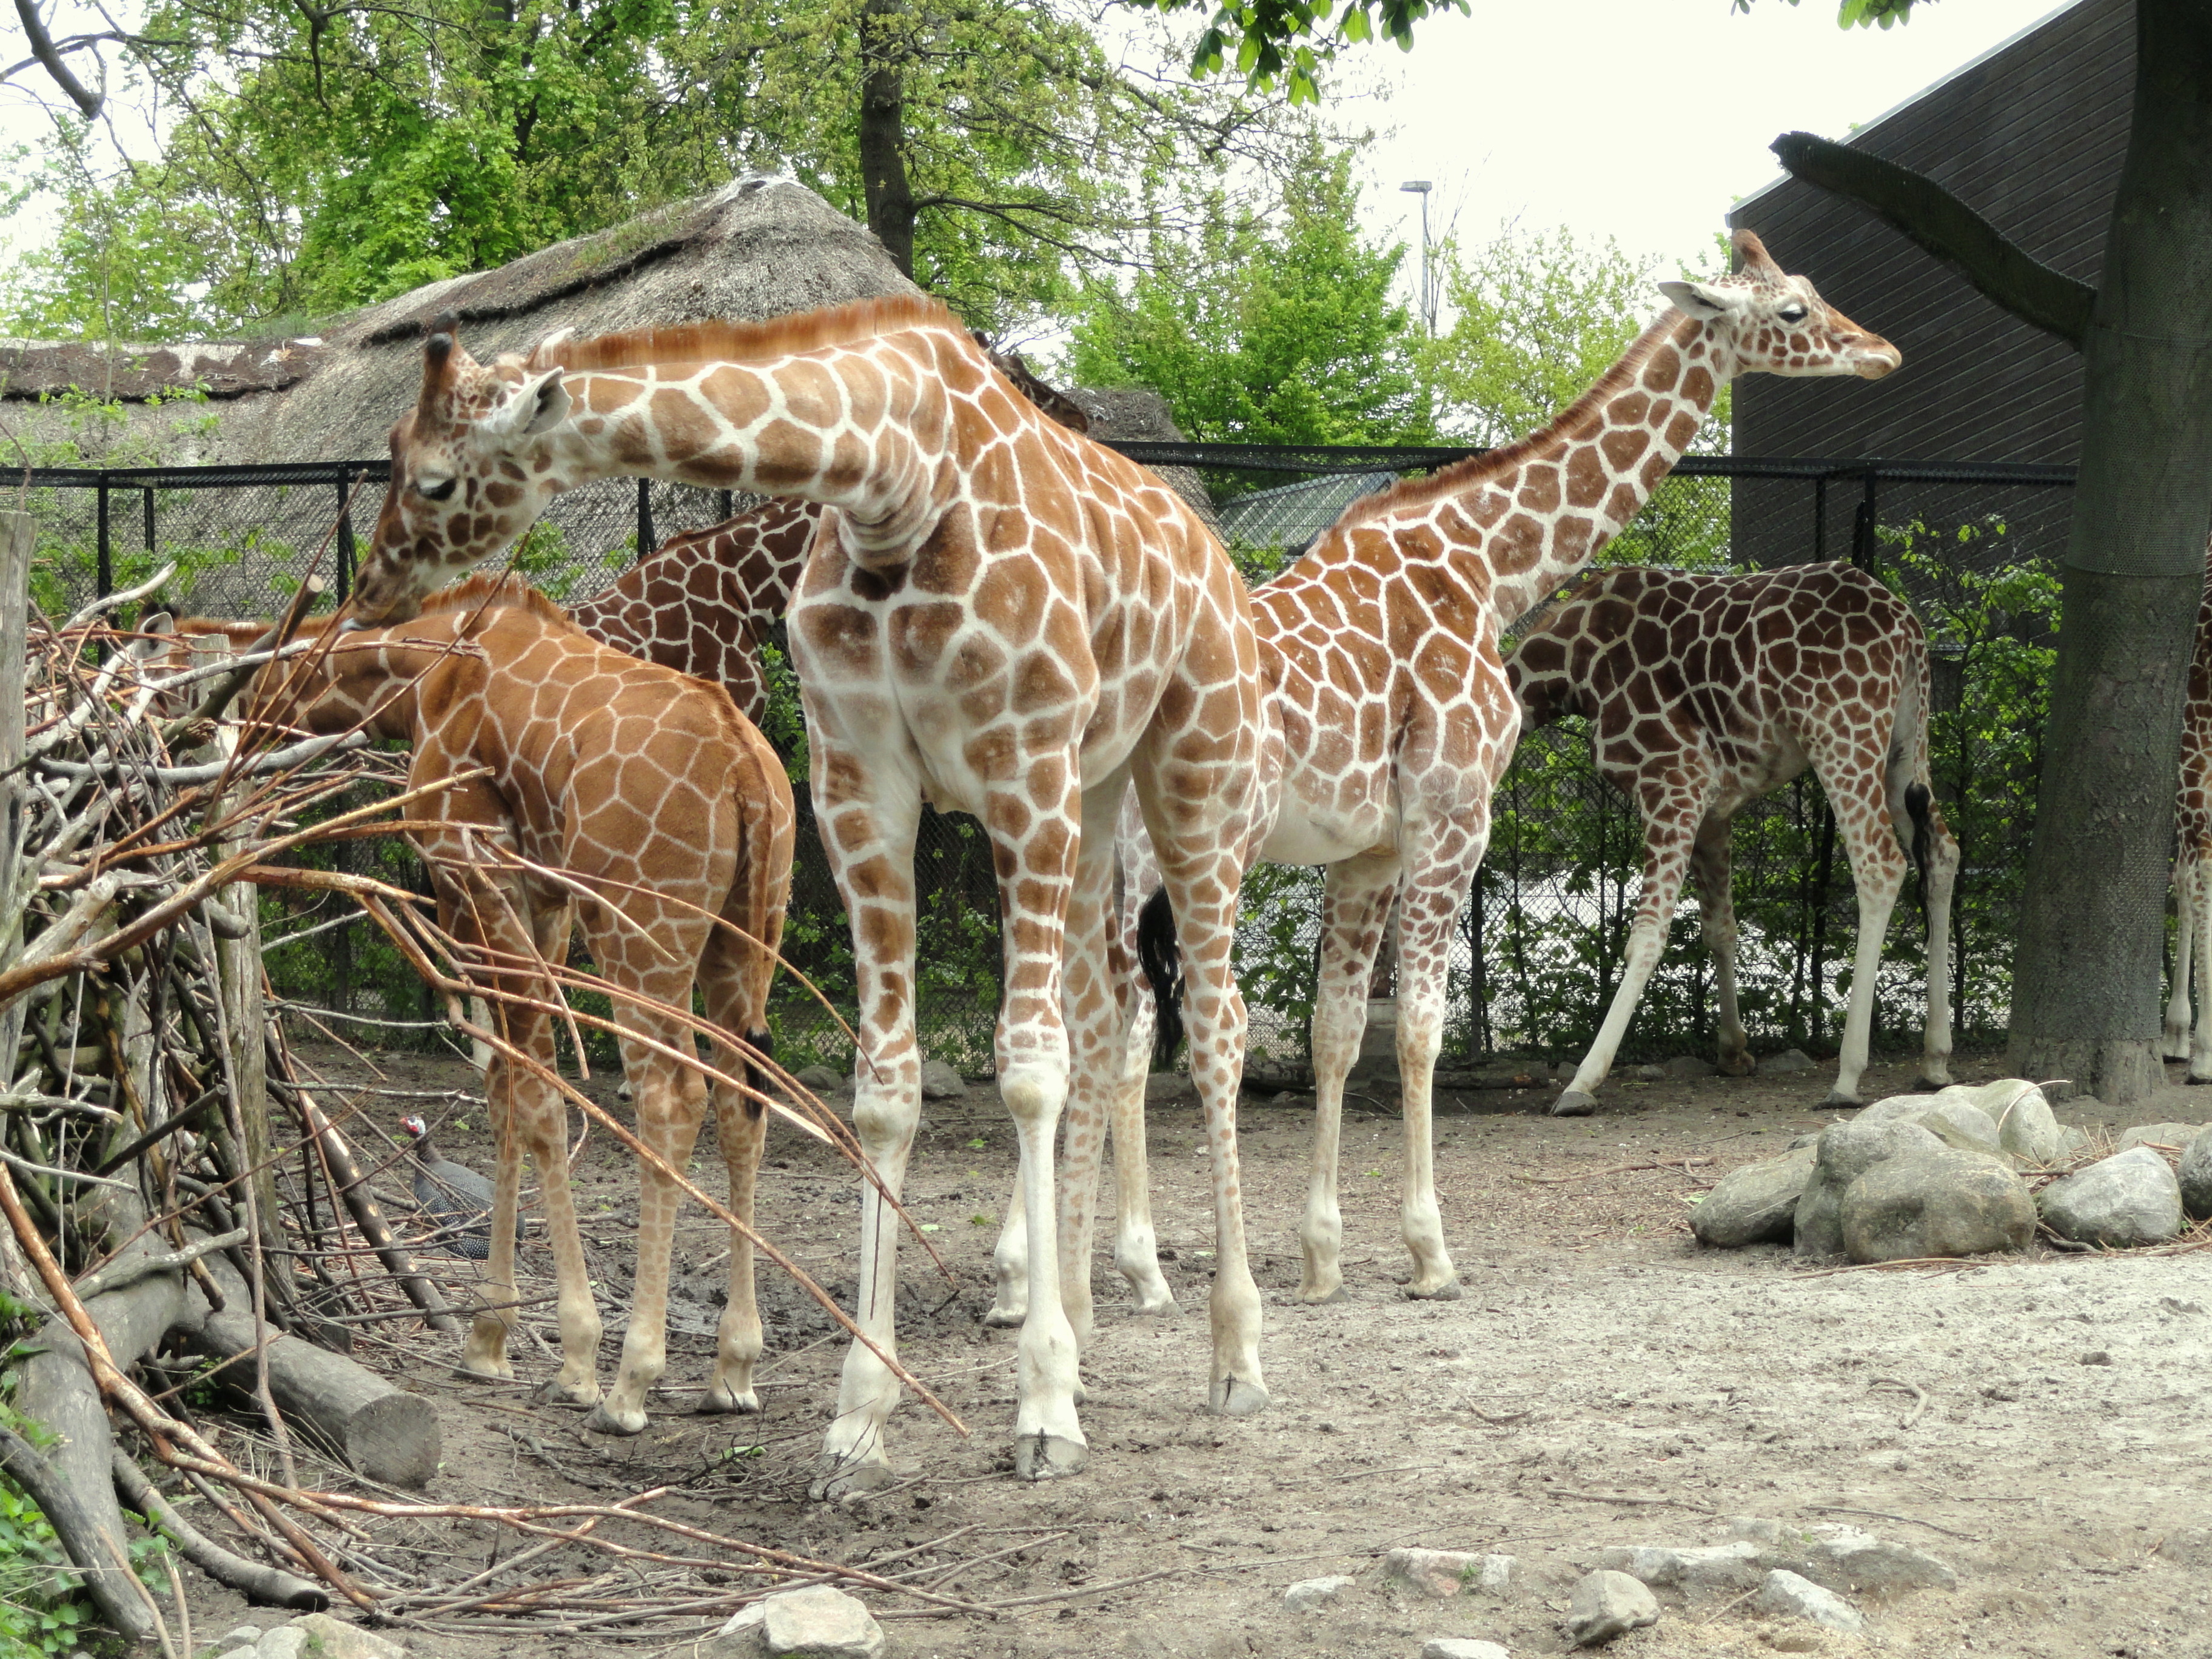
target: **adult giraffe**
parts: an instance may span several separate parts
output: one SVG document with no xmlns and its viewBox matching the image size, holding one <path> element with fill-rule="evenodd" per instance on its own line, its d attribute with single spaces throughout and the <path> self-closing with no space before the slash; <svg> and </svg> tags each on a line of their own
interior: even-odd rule
<svg viewBox="0 0 2212 1659">
<path fill-rule="evenodd" d="M 1589 718 L 1598 770 L 1638 805 L 1644 823 L 1645 866 L 1621 980 L 1599 1034 L 1553 1114 L 1587 1115 L 1660 955 L 1686 873 L 1697 874 L 1703 935 L 1714 961 L 1722 1072 L 1743 1076 L 1755 1069 L 1737 1010 L 1730 863 L 1732 819 L 1743 806 L 1813 769 L 1834 814 L 1857 891 L 1859 933 L 1838 1078 L 1823 1106 L 1858 1105 L 1882 945 L 1910 853 L 1924 884 L 1929 945 L 1922 1085 L 1938 1089 L 1949 1083 L 1949 908 L 1960 851 L 1934 800 L 1928 746 L 1929 676 L 1925 633 L 1909 606 L 1872 576 L 1847 564 L 1820 562 L 1741 575 L 1619 568 L 1595 574 L 1538 622 L 1516 646 L 1506 668 L 1530 726 L 1575 714 Z"/>
<path fill-rule="evenodd" d="M 1412 1295 L 1449 1298 L 1459 1293 L 1434 1194 L 1430 1117 L 1452 927 L 1488 842 L 1492 789 L 1512 755 L 1521 719 L 1499 656 L 1499 631 L 1578 570 L 1637 513 L 1692 440 L 1722 384 L 1747 372 L 1879 379 L 1899 366 L 1898 350 L 1825 304 L 1807 279 L 1784 273 L 1750 231 L 1736 231 L 1737 271 L 1711 283 L 1660 283 L 1671 304 L 1582 398 L 1534 436 L 1356 501 L 1299 561 L 1253 592 L 1261 653 L 1279 665 L 1267 702 L 1285 750 L 1279 812 L 1258 855 L 1275 863 L 1325 866 L 1321 975 L 1312 1030 L 1317 1121 L 1301 1237 L 1301 1299 L 1325 1302 L 1342 1290 L 1337 1144 L 1344 1085 L 1364 1029 L 1368 980 L 1393 898 L 1399 902 L 1397 1040 L 1406 1139 L 1401 1225 L 1413 1262 Z M 1068 1134 L 1067 1299 L 1080 1317 L 1086 1309 L 1089 1212 L 1100 1151 L 1095 1120 L 1071 1115 Z M 1141 1153 L 1141 1091 L 1124 1091 L 1115 1145 Z M 1151 1253 L 1124 1231 L 1115 1258 L 1145 1298 L 1148 1281 L 1129 1264 Z"/>
<path fill-rule="evenodd" d="M 1243 1249 L 1233 1126 L 1244 1020 L 1229 959 L 1243 858 L 1267 799 L 1260 671 L 1247 594 L 1218 544 L 1172 490 L 1124 459 L 1053 422 L 1023 398 L 935 301 L 892 298 L 757 325 L 708 325 L 543 343 L 532 355 L 477 366 L 441 323 L 428 338 L 421 397 L 392 431 L 393 473 L 353 601 L 365 622 L 405 615 L 445 573 L 489 559 L 522 533 L 553 494 L 590 478 L 630 472 L 815 501 L 827 507 L 789 623 L 809 726 L 815 811 L 854 931 L 862 1028 L 854 1125 L 885 1187 L 897 1194 L 919 1114 L 919 1056 L 914 1036 L 914 836 L 923 797 L 978 817 L 994 845 L 1004 922 L 1006 984 L 996 1042 L 1002 1091 L 1017 1123 L 1030 1227 L 1030 1304 L 1019 1344 L 1016 1472 L 1037 1479 L 1079 1470 L 1088 1455 L 1075 1411 L 1076 1346 L 1061 1302 L 1053 1217 L 1054 1131 L 1073 1085 L 1079 1114 L 1109 1085 L 1120 1023 L 1104 927 L 1116 809 L 1133 782 L 1189 942 L 1194 1068 L 1207 1114 L 1218 1230 L 1210 1405 L 1239 1415 L 1267 1403 L 1258 1358 L 1259 1301 Z M 884 1436 L 896 1379 L 857 1343 L 848 1352 L 818 1490 L 829 1496 L 890 1479 Z M 879 1344 L 892 1341 L 896 1237 L 891 1211 L 864 1189 L 859 1322 Z"/>
<path fill-rule="evenodd" d="M 412 814 L 437 826 L 416 833 L 447 931 L 511 965 L 565 960 L 573 915 L 608 984 L 676 1009 L 688 1007 L 696 981 L 708 1018 L 765 1053 L 767 999 L 787 899 L 796 817 L 791 788 L 775 752 L 720 688 L 639 659 L 585 636 L 550 600 L 517 582 L 477 579 L 434 596 L 414 620 L 340 635 L 331 647 L 258 676 L 248 715 L 326 733 L 362 729 L 411 744 L 410 784 L 488 767 L 491 775 L 428 798 Z M 645 1395 L 664 1372 L 666 1296 L 679 1189 L 658 1167 L 644 1168 L 629 1330 L 613 1388 L 602 1397 L 595 1370 L 601 1330 L 574 1217 L 562 1101 L 549 1082 L 493 1051 L 485 1081 L 500 1143 L 486 1294 L 463 1352 L 464 1372 L 512 1378 L 505 1345 L 516 1323 L 514 1258 L 523 1152 L 537 1164 L 555 1261 L 562 1359 L 550 1396 L 593 1407 L 589 1426 L 632 1435 L 646 1426 Z M 690 1025 L 617 996 L 613 1007 L 642 1139 L 678 1170 L 689 1160 L 709 1100 L 708 1081 L 676 1056 L 696 1053 Z M 750 1241 L 734 1231 L 716 1363 L 702 1410 L 757 1412 L 751 1373 L 763 1347 Z M 736 1048 L 717 1042 L 714 1067 L 756 1092 L 711 1085 L 733 1215 L 749 1224 L 765 1129 L 764 1080 Z M 502 1006 L 498 1013 L 511 1044 L 550 1071 L 556 1059 L 552 1017 L 542 1008 Z M 268 624 L 185 623 L 178 632 L 185 648 L 252 644 Z M 562 994 L 526 964 L 493 981 L 552 1006 Z M 545 880 L 490 854 L 501 847 L 570 881 Z"/>
</svg>

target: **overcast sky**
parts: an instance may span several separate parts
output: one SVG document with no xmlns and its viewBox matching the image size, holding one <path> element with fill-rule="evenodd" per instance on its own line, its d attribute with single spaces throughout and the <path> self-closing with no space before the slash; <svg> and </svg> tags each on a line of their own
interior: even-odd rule
<svg viewBox="0 0 2212 1659">
<path fill-rule="evenodd" d="M 2056 9 L 2055 0 L 1949 0 L 1916 6 L 1911 23 L 1886 31 L 1838 28 L 1835 0 L 1754 0 L 1748 15 L 1731 15 L 1728 0 L 1473 0 L 1473 15 L 1434 17 L 1419 25 L 1414 52 L 1369 49 L 1392 95 L 1370 109 L 1373 124 L 1393 130 L 1372 151 L 1371 223 L 1418 243 L 1418 198 L 1395 193 L 1404 179 L 1432 179 L 1431 225 L 1437 233 L 1455 212 L 1462 241 L 1486 240 L 1503 219 L 1612 235 L 1629 252 L 1692 258 L 1707 245 L 1732 204 L 1779 175 L 1767 145 L 1781 132 L 1800 129 L 1838 140 Z"/>
<path fill-rule="evenodd" d="M 1732 202 L 1777 176 L 1768 143 L 1795 128 L 1840 138 L 2053 10 L 2052 0 L 1923 0 L 1909 25 L 1886 31 L 1837 28 L 1835 0 L 1754 0 L 1749 15 L 1731 15 L 1729 0 L 1473 0 L 1473 15 L 1432 17 L 1420 25 L 1411 55 L 1387 45 L 1353 49 L 1336 84 L 1346 89 L 1388 88 L 1385 100 L 1353 99 L 1335 112 L 1340 122 L 1382 131 L 1370 159 L 1366 212 L 1371 229 L 1419 244 L 1418 199 L 1396 191 L 1404 179 L 1431 179 L 1431 230 L 1441 236 L 1455 220 L 1463 240 L 1486 240 L 1504 219 L 1614 236 L 1627 252 L 1689 258 L 1707 246 Z M 45 126 L 15 87 L 0 87 L 0 144 L 34 138 Z M 0 227 L 0 256 L 52 234 L 46 215 L 35 209 Z M 86 0 L 50 7 L 58 33 L 73 26 Z M 21 33 L 0 29 L 0 49 L 15 58 Z"/>
</svg>

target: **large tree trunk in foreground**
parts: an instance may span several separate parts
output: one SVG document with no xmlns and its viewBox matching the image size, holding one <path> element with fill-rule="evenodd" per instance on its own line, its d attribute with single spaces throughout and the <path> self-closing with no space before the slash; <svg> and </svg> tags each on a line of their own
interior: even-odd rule
<svg viewBox="0 0 2212 1659">
<path fill-rule="evenodd" d="M 2064 606 L 2011 1011 L 2009 1063 L 2025 1076 L 2069 1079 L 2111 1105 L 2127 1103 L 2164 1081 L 2159 1048 L 2165 907 L 2182 710 L 2212 501 L 2212 9 L 2201 0 L 2139 0 L 2137 74 L 2131 133 L 2086 352 L 2084 441 L 2073 527 L 2063 568 Z"/>
<path fill-rule="evenodd" d="M 902 274 L 912 278 L 915 205 L 906 164 L 902 125 L 903 106 L 902 63 L 909 48 L 909 24 L 900 0 L 867 0 L 862 14 L 862 53 L 864 70 L 857 137 L 868 223 Z"/>
</svg>

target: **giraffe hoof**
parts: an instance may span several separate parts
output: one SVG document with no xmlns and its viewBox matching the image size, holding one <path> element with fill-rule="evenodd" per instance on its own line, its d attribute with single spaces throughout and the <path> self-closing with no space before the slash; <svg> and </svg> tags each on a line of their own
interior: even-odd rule
<svg viewBox="0 0 2212 1659">
<path fill-rule="evenodd" d="M 817 1502 L 833 1502 L 864 1496 L 891 1484 L 895 1477 L 886 1461 L 849 1462 L 832 1455 L 823 1455 L 817 1466 L 817 1478 L 809 1487 L 809 1498 Z"/>
<path fill-rule="evenodd" d="M 1923 1074 L 1916 1079 L 1916 1091 L 1938 1092 L 1952 1085 L 1948 1075 L 1939 1077 Z"/>
<path fill-rule="evenodd" d="M 1594 1115 L 1598 1109 L 1598 1102 L 1593 1094 L 1571 1089 L 1563 1092 L 1550 1106 L 1549 1114 L 1555 1117 L 1577 1117 Z"/>
<path fill-rule="evenodd" d="M 1170 1293 L 1164 1292 L 1158 1297 L 1141 1298 L 1133 1305 L 1132 1312 L 1139 1316 L 1173 1317 L 1185 1311 Z"/>
<path fill-rule="evenodd" d="M 2200 1085 L 2212 1084 L 2212 1075 L 2201 1074 L 2192 1066 L 2183 1079 L 2187 1085 Z"/>
<path fill-rule="evenodd" d="M 1464 1291 L 1460 1281 L 1455 1276 L 1433 1289 L 1422 1289 L 1408 1285 L 1406 1294 L 1410 1300 L 1456 1301 L 1462 1298 Z"/>
<path fill-rule="evenodd" d="M 495 1361 L 465 1358 L 456 1364 L 454 1374 L 459 1377 L 510 1382 L 516 1380 L 512 1364 L 503 1358 Z"/>
<path fill-rule="evenodd" d="M 1312 1290 L 1302 1286 L 1297 1294 L 1302 1305 L 1322 1306 L 1343 1303 L 1349 1299 L 1348 1289 L 1340 1281 L 1325 1291 Z"/>
<path fill-rule="evenodd" d="M 981 1322 L 986 1328 L 1019 1328 L 1026 1321 L 1026 1310 L 1022 1308 L 1007 1308 L 995 1305 L 984 1314 Z"/>
<path fill-rule="evenodd" d="M 1832 1088 L 1821 1101 L 1819 1109 L 1826 1110 L 1856 1109 L 1864 1103 L 1854 1097 Z"/>
<path fill-rule="evenodd" d="M 625 1437 L 634 1436 L 642 1431 L 647 1425 L 647 1413 L 641 1408 L 632 1413 L 618 1413 L 603 1400 L 593 1407 L 586 1419 L 585 1427 L 589 1431 L 599 1433 Z"/>
<path fill-rule="evenodd" d="M 1040 1481 L 1066 1477 L 1081 1473 L 1087 1465 L 1088 1449 L 1085 1443 L 1041 1431 L 1018 1438 L 1014 1447 L 1015 1475 L 1022 1480 Z"/>
<path fill-rule="evenodd" d="M 1734 1056 L 1721 1056 L 1717 1063 L 1718 1072 L 1723 1075 L 1739 1078 L 1755 1075 L 1758 1062 L 1747 1054 Z"/>
<path fill-rule="evenodd" d="M 1264 1411 L 1272 1402 L 1271 1396 L 1262 1383 L 1255 1380 L 1231 1376 L 1216 1381 L 1209 1390 L 1209 1410 L 1215 1414 L 1235 1418 L 1249 1417 Z"/>
<path fill-rule="evenodd" d="M 762 1408 L 757 1394 L 749 1389 L 741 1394 L 734 1393 L 724 1386 L 718 1384 L 711 1387 L 702 1396 L 696 1408 L 700 1414 L 732 1414 L 747 1415 L 758 1414 Z"/>
<path fill-rule="evenodd" d="M 597 1406 L 601 1397 L 596 1382 L 590 1382 L 580 1386 L 564 1383 L 556 1377 L 542 1384 L 533 1396 L 535 1402 L 539 1404 Z"/>
</svg>

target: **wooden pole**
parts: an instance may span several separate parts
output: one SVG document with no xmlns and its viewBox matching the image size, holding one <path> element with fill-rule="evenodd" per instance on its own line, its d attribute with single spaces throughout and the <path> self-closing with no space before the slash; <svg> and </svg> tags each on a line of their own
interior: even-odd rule
<svg viewBox="0 0 2212 1659">
<path fill-rule="evenodd" d="M 35 538 L 34 521 L 27 513 L 0 513 L 0 965 L 14 962 L 23 948 L 23 927 L 16 905 L 21 881 L 24 787 L 17 769 L 24 755 L 27 639 L 27 578 Z M 0 1091 L 12 1087 L 27 1007 L 27 1000 L 18 999 L 0 1013 Z M 22 1301 L 39 1301 L 35 1282 L 6 1230 L 0 1230 L 0 1288 Z"/>
</svg>

